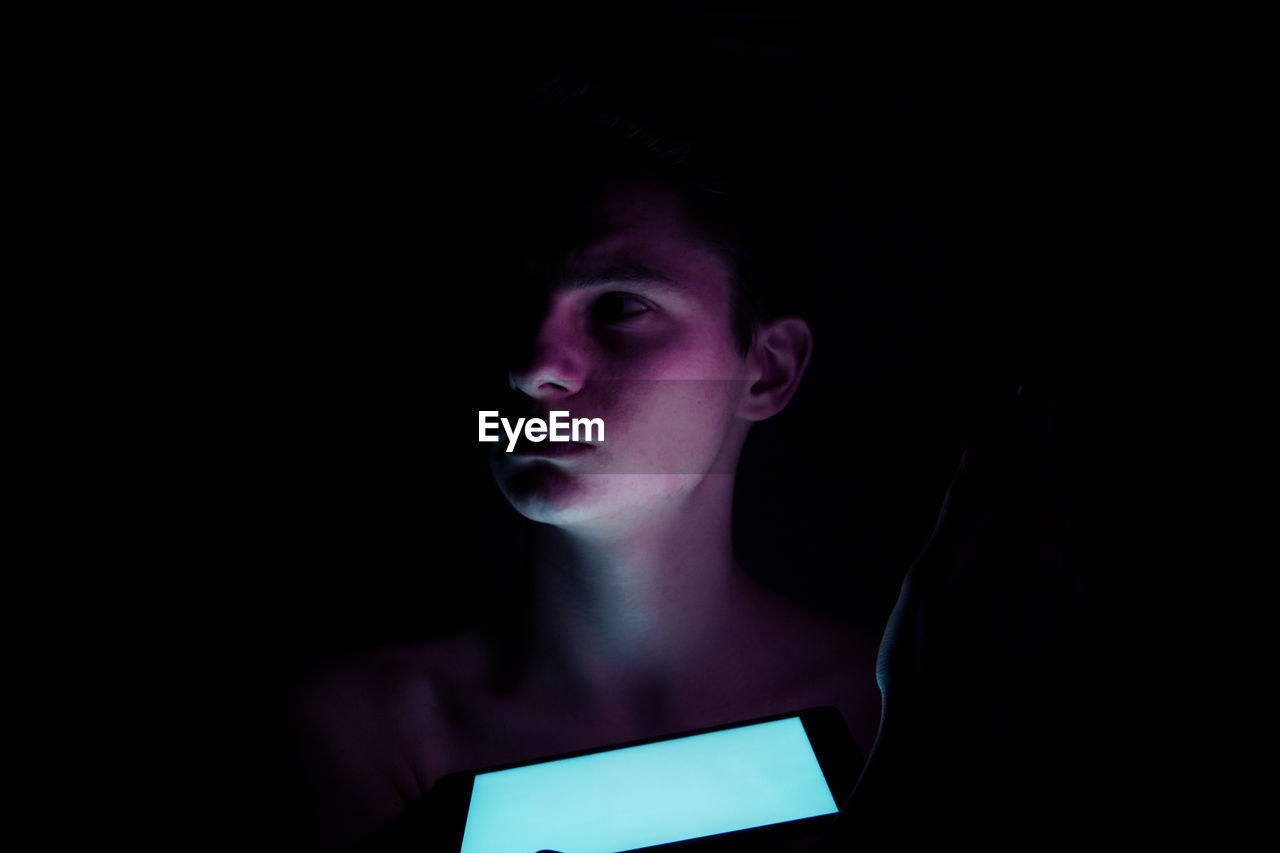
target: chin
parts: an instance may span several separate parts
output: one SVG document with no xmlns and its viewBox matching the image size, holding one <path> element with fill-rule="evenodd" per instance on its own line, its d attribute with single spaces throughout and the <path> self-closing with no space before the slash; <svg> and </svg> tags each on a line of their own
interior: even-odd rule
<svg viewBox="0 0 1280 853">
<path fill-rule="evenodd" d="M 638 519 L 671 510 L 672 504 L 682 502 L 704 478 L 698 474 L 572 474 L 550 463 L 535 463 L 515 470 L 495 471 L 499 487 L 517 512 L 532 521 L 567 528 L 626 527 Z"/>
<path fill-rule="evenodd" d="M 591 503 L 588 496 L 582 494 L 584 490 L 581 478 L 571 475 L 553 463 L 542 461 L 536 461 L 516 467 L 495 466 L 494 475 L 501 491 L 515 510 L 531 521 L 556 525 L 573 523 L 584 515 L 584 506 Z"/>
</svg>

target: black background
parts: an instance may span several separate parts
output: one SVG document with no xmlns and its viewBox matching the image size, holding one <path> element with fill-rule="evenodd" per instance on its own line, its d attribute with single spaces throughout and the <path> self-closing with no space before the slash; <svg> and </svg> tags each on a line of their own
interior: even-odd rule
<svg viewBox="0 0 1280 853">
<path fill-rule="evenodd" d="M 192 703 L 219 721 L 204 750 L 210 763 L 233 757 L 215 826 L 279 842 L 294 837 L 297 802 L 290 784 L 281 700 L 288 681 L 315 660 L 358 648 L 441 635 L 484 614 L 486 587 L 512 549 L 520 525 L 496 491 L 473 433 L 477 401 L 505 378 L 486 333 L 495 310 L 483 279 L 502 196 L 488 185 L 487 136 L 535 81 L 582 60 L 659 66 L 670 43 L 702 55 L 759 106 L 761 126 L 782 139 L 800 125 L 827 162 L 831 214 L 804 284 L 816 355 L 793 406 L 752 433 L 740 471 L 734 534 L 744 568 L 793 597 L 879 632 L 909 563 L 925 542 L 960 454 L 1022 382 L 1069 386 L 1082 346 L 1078 247 L 1089 242 L 1096 141 L 1108 124 L 1091 57 L 1058 22 L 852 20 L 742 8 L 667 16 L 450 16 L 410 21 L 310 17 L 219 19 L 202 29 L 199 68 L 172 86 L 175 190 L 195 206 L 168 226 L 177 289 L 171 345 L 188 357 L 161 370 L 176 399 L 163 424 L 181 494 L 157 516 L 184 580 L 169 607 L 175 621 L 198 625 L 199 639 L 173 654 L 176 668 L 200 671 Z"/>
</svg>

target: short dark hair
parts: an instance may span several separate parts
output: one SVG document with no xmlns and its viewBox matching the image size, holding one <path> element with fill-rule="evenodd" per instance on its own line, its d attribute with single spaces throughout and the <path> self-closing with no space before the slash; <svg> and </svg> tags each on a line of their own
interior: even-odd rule
<svg viewBox="0 0 1280 853">
<path fill-rule="evenodd" d="M 822 186 L 795 180 L 791 162 L 769 161 L 737 131 L 744 123 L 715 109 L 716 96 L 685 77 L 676 88 L 652 81 L 563 74 L 538 85 L 499 145 L 523 212 L 524 238 L 534 245 L 554 245 L 556 239 L 538 227 L 567 220 L 570 207 L 599 192 L 610 179 L 641 176 L 651 177 L 680 193 L 703 239 L 722 257 L 732 274 L 731 328 L 742 353 L 751 346 L 758 323 L 783 315 L 801 313 L 809 252 L 798 246 L 812 236 L 811 219 L 824 205 L 811 191 Z"/>
</svg>

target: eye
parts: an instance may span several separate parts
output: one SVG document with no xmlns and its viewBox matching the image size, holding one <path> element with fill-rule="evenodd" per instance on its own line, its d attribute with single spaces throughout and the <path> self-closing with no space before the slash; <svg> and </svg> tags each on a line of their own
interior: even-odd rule
<svg viewBox="0 0 1280 853">
<path fill-rule="evenodd" d="M 602 295 L 596 300 L 591 309 L 593 319 L 602 323 L 617 323 L 627 321 L 653 310 L 645 301 L 631 294 L 619 292 L 610 292 Z"/>
</svg>

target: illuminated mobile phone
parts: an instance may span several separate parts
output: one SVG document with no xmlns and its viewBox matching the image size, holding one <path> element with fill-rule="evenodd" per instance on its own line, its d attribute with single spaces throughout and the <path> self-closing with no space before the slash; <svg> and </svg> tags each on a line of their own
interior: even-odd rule
<svg viewBox="0 0 1280 853">
<path fill-rule="evenodd" d="M 825 707 L 445 777 L 432 789 L 432 839 L 416 833 L 424 846 L 402 842 L 396 846 L 470 853 L 534 853 L 548 849 L 562 853 L 616 853 L 622 851 L 741 845 L 768 835 L 799 836 L 820 833 L 831 820 L 852 789 L 864 760 L 837 708 Z"/>
</svg>

